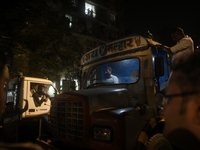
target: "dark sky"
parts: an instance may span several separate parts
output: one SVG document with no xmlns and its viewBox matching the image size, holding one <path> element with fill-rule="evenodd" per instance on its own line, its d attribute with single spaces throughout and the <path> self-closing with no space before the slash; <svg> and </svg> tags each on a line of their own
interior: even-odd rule
<svg viewBox="0 0 200 150">
<path fill-rule="evenodd" d="M 148 30 L 154 35 L 155 35 L 160 32 L 163 28 L 167 28 L 182 27 L 185 32 L 185 34 L 187 34 L 192 37 L 197 38 L 197 35 L 200 36 L 200 5 L 198 1 L 190 0 L 183 1 L 170 0 L 166 1 L 162 0 L 124 0 L 124 16 L 126 35 L 135 33 L 138 34 L 144 34 Z"/>
</svg>

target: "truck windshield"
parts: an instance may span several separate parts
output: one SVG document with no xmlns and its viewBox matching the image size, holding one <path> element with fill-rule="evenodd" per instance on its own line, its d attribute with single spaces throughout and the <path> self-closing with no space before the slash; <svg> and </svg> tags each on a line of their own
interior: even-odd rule
<svg viewBox="0 0 200 150">
<path fill-rule="evenodd" d="M 34 93 L 38 92 L 38 86 L 41 85 L 45 87 L 45 89 L 44 93 L 50 96 L 50 98 L 56 97 L 55 96 L 57 91 L 56 90 L 51 84 L 43 84 L 31 82 L 30 85 L 30 96 L 32 97 Z"/>
<path fill-rule="evenodd" d="M 133 58 L 131 59 L 121 60 L 105 63 L 100 65 L 94 66 L 89 69 L 84 87 L 85 88 L 87 88 L 93 86 L 98 86 L 108 84 L 117 84 L 130 83 L 134 83 L 138 81 L 139 77 L 139 59 L 137 58 Z"/>
</svg>

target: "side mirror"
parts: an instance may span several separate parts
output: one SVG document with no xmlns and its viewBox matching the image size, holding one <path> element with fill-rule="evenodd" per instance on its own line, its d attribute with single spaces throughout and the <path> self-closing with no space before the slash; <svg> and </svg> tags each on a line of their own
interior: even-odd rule
<svg viewBox="0 0 200 150">
<path fill-rule="evenodd" d="M 162 57 L 155 57 L 155 75 L 156 77 L 163 76 L 164 76 L 164 58 Z"/>
<path fill-rule="evenodd" d="M 13 90 L 16 91 L 18 86 L 17 84 L 14 84 Z"/>
</svg>

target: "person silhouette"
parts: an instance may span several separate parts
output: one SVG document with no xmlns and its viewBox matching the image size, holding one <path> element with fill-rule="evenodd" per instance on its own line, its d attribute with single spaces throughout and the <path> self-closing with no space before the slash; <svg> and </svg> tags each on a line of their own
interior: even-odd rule
<svg viewBox="0 0 200 150">
<path fill-rule="evenodd" d="M 117 77 L 118 76 L 113 75 L 112 72 L 112 68 L 108 66 L 107 66 L 105 70 L 105 78 L 104 82 L 111 84 L 115 84 L 119 83 L 119 81 Z"/>
</svg>

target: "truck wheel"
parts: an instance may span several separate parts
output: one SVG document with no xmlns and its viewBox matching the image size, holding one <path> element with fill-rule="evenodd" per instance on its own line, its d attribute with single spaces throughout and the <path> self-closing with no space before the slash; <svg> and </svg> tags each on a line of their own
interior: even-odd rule
<svg viewBox="0 0 200 150">
<path fill-rule="evenodd" d="M 173 150 L 171 145 L 169 141 L 162 135 L 164 134 L 158 133 L 156 134 L 149 139 L 147 143 L 146 149 L 149 150 Z"/>
</svg>

